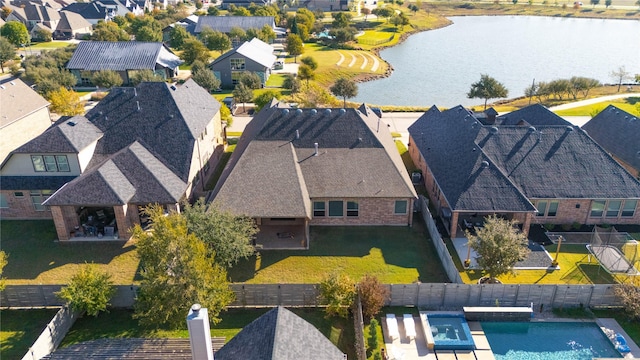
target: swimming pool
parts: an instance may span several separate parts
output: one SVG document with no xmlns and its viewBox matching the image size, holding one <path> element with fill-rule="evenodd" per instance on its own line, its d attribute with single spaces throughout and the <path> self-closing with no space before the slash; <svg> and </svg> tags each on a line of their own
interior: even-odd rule
<svg viewBox="0 0 640 360">
<path fill-rule="evenodd" d="M 463 314 L 439 314 L 427 313 L 427 322 L 434 340 L 434 349 L 438 350 L 442 350 L 446 349 L 451 350 L 472 350 L 476 348 L 468 325 Z"/>
<path fill-rule="evenodd" d="M 590 360 L 595 357 L 622 358 L 596 323 L 588 322 L 543 322 L 482 322 L 482 327 L 493 352 L 497 360 Z"/>
</svg>

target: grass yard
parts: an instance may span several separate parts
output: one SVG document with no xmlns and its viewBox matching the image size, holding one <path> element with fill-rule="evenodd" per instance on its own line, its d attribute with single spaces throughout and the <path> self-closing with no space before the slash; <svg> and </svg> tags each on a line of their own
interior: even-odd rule
<svg viewBox="0 0 640 360">
<path fill-rule="evenodd" d="M 222 155 L 218 164 L 214 172 L 209 179 L 205 187 L 207 191 L 214 189 L 226 165 L 230 158 L 230 157 L 236 146 L 236 141 L 234 138 L 232 145 L 230 140 L 229 144 Z M 229 132 L 226 136 L 235 136 Z"/>
<path fill-rule="evenodd" d="M 605 109 L 609 105 L 613 105 L 635 116 L 640 116 L 640 97 L 633 97 L 629 98 L 611 101 L 597 103 L 597 104 L 588 105 L 570 109 L 557 111 L 555 113 L 560 116 L 591 116 Z"/>
<path fill-rule="evenodd" d="M 59 309 L 32 309 L 28 310 L 0 310 L 0 354 L 3 359 L 20 359 L 24 356 L 46 326 Z"/>
<path fill-rule="evenodd" d="M 105 338 L 188 338 L 188 330 L 149 329 L 140 327 L 137 320 L 132 319 L 132 310 L 113 309 L 108 313 L 103 313 L 96 317 L 85 317 L 78 319 L 63 341 L 60 347 L 64 347 L 89 340 Z M 353 345 L 355 337 L 352 320 L 338 319 L 325 319 L 323 309 L 290 309 L 295 313 L 312 324 L 351 358 L 355 358 L 355 351 Z M 211 326 L 211 335 L 215 337 L 225 337 L 227 342 L 248 324 L 269 310 L 270 309 L 231 309 L 221 314 L 221 322 Z"/>
<path fill-rule="evenodd" d="M 277 73 L 279 74 L 272 74 L 269 78 L 266 84 L 267 87 L 273 87 L 282 88 L 284 82 L 288 75 L 287 74 L 283 74 Z"/>
<path fill-rule="evenodd" d="M 440 261 L 421 221 L 415 216 L 413 227 L 346 227 L 342 226 L 330 227 L 311 227 L 311 245 L 309 250 L 273 251 L 261 251 L 260 254 L 240 263 L 230 270 L 229 274 L 233 282 L 260 283 L 318 283 L 331 273 L 337 271 L 347 275 L 356 282 L 365 274 L 375 275 L 383 283 L 448 282 Z"/>
<path fill-rule="evenodd" d="M 402 141 L 396 139 L 395 143 L 398 150 L 401 156 L 404 165 L 408 172 L 410 173 L 418 169 L 413 162 L 413 161 L 409 153 L 407 148 Z"/>
<path fill-rule="evenodd" d="M 32 43 L 31 45 L 24 48 L 19 48 L 19 50 L 24 50 L 28 52 L 30 48 L 33 49 L 37 49 L 41 50 L 46 49 L 51 49 L 64 48 L 69 46 L 73 44 L 69 42 L 59 41 L 50 41 L 52 42 L 48 42 Z"/>
<path fill-rule="evenodd" d="M 81 265 L 93 262 L 102 270 L 106 271 L 112 275 L 112 280 L 117 284 L 131 284 L 134 280 L 139 261 L 136 255 L 134 242 L 75 242 L 67 243 L 55 241 L 56 237 L 55 229 L 52 220 L 30 220 L 26 221 L 10 220 L 2 220 L 0 224 L 0 236 L 1 240 L 0 249 L 8 253 L 8 263 L 4 270 L 3 275 L 9 285 L 28 284 L 65 284 L 78 270 Z"/>
</svg>

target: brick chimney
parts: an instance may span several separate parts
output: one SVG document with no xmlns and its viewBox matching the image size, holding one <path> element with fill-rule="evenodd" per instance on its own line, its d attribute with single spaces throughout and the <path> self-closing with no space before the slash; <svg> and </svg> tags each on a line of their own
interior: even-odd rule
<svg viewBox="0 0 640 360">
<path fill-rule="evenodd" d="M 209 323 L 208 312 L 206 308 L 202 308 L 200 304 L 194 304 L 189 311 L 187 318 L 187 322 L 191 348 L 192 356 L 192 360 L 214 360 Z"/>
</svg>

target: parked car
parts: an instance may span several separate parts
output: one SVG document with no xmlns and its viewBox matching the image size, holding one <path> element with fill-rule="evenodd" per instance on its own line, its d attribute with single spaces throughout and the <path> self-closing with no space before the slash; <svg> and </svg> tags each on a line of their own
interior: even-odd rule
<svg viewBox="0 0 640 360">
<path fill-rule="evenodd" d="M 237 105 L 233 97 L 225 97 L 223 100 L 223 104 L 229 108 L 231 112 L 232 115 L 236 115 L 235 114 L 237 107 Z"/>
<path fill-rule="evenodd" d="M 282 61 L 277 61 L 273 64 L 272 69 L 275 70 L 279 70 L 283 69 L 284 65 L 284 62 Z"/>
</svg>

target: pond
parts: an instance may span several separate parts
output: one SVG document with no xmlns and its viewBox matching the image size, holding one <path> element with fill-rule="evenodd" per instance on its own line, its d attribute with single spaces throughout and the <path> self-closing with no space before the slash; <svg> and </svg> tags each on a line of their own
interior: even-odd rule
<svg viewBox="0 0 640 360">
<path fill-rule="evenodd" d="M 597 79 L 604 83 L 613 83 L 610 73 L 623 65 L 630 74 L 640 73 L 640 21 L 630 20 L 579 19 L 569 18 L 522 16 L 478 16 L 474 17 L 451 17 L 453 24 L 445 28 L 418 33 L 409 37 L 403 44 L 381 51 L 381 57 L 393 65 L 395 71 L 387 78 L 359 84 L 359 94 L 353 101 L 379 105 L 426 106 L 436 105 L 450 107 L 460 104 L 467 106 L 483 104 L 482 99 L 468 99 L 466 95 L 472 83 L 479 80 L 481 74 L 488 74 L 504 84 L 509 90 L 509 97 L 523 96 L 525 89 L 533 82 L 548 81 L 575 76 L 583 76 Z"/>
</svg>

